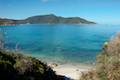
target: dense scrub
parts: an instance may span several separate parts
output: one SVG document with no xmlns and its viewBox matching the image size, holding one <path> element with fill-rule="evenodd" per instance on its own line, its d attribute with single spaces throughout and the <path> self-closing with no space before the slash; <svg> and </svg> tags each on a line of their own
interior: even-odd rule
<svg viewBox="0 0 120 80">
<path fill-rule="evenodd" d="M 100 54 L 97 58 L 96 66 L 96 70 L 93 70 L 87 73 L 83 73 L 83 74 L 80 80 L 120 80 L 120 33 L 118 36 L 111 40 L 111 41 L 108 43 L 109 44 L 104 46 L 102 54 Z"/>
<path fill-rule="evenodd" d="M 44 63 L 35 58 L 23 56 L 24 55 L 14 53 L 12 52 L 8 52 L 0 50 L 0 80 L 64 80 L 64 78 L 65 77 L 56 75 L 54 71 L 48 66 Z"/>
</svg>

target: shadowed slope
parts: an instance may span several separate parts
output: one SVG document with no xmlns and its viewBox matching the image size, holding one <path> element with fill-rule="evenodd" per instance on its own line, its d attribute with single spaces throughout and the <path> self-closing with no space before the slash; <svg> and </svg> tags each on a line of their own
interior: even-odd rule
<svg viewBox="0 0 120 80">
<path fill-rule="evenodd" d="M 54 71 L 48 66 L 44 63 L 35 58 L 31 57 L 24 56 L 20 54 L 17 54 L 12 52 L 0 51 L 0 79 L 7 80 L 66 80 L 64 79 L 68 80 L 70 79 L 66 78 L 63 76 L 56 75 Z"/>
</svg>

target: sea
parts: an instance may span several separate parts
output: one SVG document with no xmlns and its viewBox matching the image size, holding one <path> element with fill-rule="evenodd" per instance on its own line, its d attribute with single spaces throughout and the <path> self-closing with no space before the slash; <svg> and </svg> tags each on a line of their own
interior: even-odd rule
<svg viewBox="0 0 120 80">
<path fill-rule="evenodd" d="M 77 63 L 92 64 L 96 62 L 96 57 L 100 54 L 101 54 L 103 46 L 105 42 L 108 42 L 112 39 L 119 33 L 120 29 L 120 25 L 96 24 L 93 25 L 89 24 L 84 25 L 80 24 L 81 25 L 63 24 L 28 24 L 24 25 L 8 26 L 2 26 L 0 27 L 0 31 L 3 36 L 1 37 L 0 38 L 3 39 L 4 47 L 5 49 L 13 51 L 17 51 L 25 55 L 27 55 L 35 57 L 40 59 L 44 61 L 50 61 L 64 63 Z"/>
</svg>

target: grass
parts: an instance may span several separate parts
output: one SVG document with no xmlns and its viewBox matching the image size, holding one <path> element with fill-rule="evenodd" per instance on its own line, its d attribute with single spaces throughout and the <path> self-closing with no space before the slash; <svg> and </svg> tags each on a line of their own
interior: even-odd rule
<svg viewBox="0 0 120 80">
<path fill-rule="evenodd" d="M 106 44 L 103 48 L 103 50 L 101 54 L 99 56 L 98 54 L 96 65 L 96 70 L 94 71 L 90 71 L 87 73 L 83 73 L 83 74 L 80 79 L 81 80 L 120 80 L 120 34 L 118 34 L 115 38 L 110 41 L 106 47 Z"/>
</svg>

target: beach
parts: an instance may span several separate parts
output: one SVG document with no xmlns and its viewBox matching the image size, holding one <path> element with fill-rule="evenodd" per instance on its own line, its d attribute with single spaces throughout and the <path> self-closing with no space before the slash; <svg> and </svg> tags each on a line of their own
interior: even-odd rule
<svg viewBox="0 0 120 80">
<path fill-rule="evenodd" d="M 77 64 L 72 65 L 74 64 L 57 64 L 59 65 L 53 64 L 49 64 L 58 75 L 61 75 L 69 78 L 75 80 L 79 80 L 82 73 L 83 72 L 87 72 L 93 69 L 94 69 L 94 67 L 89 65 Z"/>
</svg>

